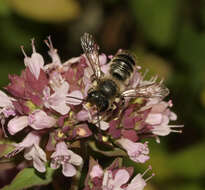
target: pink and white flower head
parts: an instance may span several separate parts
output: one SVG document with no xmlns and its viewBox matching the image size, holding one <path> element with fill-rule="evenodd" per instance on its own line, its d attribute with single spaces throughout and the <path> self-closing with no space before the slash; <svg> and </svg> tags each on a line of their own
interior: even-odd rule
<svg viewBox="0 0 205 190">
<path fill-rule="evenodd" d="M 38 134 L 34 132 L 30 132 L 23 140 L 21 143 L 15 144 L 14 143 L 15 149 L 5 156 L 9 158 L 15 156 L 15 155 L 24 150 L 24 158 L 27 160 L 32 160 L 34 168 L 40 172 L 45 172 L 46 170 L 45 164 L 47 161 L 45 152 L 43 150 L 39 145 L 41 138 Z"/>
<path fill-rule="evenodd" d="M 143 163 L 147 161 L 149 158 L 148 153 L 149 155 L 149 150 L 147 144 L 147 142 L 146 141 L 143 145 L 143 143 L 136 143 L 130 140 L 125 138 L 122 138 L 116 141 L 126 150 L 128 155 L 130 159 L 134 161 L 139 163 Z"/>
<path fill-rule="evenodd" d="M 68 149 L 66 143 L 64 142 L 59 142 L 56 146 L 56 150 L 51 156 L 52 160 L 51 161 L 51 168 L 56 169 L 60 167 L 61 164 L 62 166 L 62 171 L 63 175 L 67 177 L 71 177 L 75 175 L 76 175 L 76 168 L 72 165 L 79 166 L 83 163 L 83 159 L 78 155 L 76 154 L 72 151 Z"/>
</svg>

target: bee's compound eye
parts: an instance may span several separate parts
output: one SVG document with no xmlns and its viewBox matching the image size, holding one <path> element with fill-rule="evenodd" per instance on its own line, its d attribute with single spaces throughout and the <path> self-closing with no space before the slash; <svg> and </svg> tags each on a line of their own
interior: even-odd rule
<svg viewBox="0 0 205 190">
<path fill-rule="evenodd" d="M 87 101 L 94 105 L 96 105 L 100 112 L 106 111 L 106 110 L 109 106 L 109 102 L 107 98 L 105 96 L 101 91 L 91 91 L 89 94 L 88 92 Z"/>
<path fill-rule="evenodd" d="M 95 102 L 99 99 L 100 93 L 99 95 L 99 91 L 92 91 L 90 92 L 89 92 L 87 97 L 87 101 L 93 104 L 95 104 Z"/>
</svg>

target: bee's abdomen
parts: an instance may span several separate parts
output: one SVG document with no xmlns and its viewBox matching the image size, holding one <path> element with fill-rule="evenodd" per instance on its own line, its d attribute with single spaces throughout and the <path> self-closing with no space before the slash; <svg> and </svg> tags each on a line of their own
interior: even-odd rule
<svg viewBox="0 0 205 190">
<path fill-rule="evenodd" d="M 121 52 L 116 55 L 116 57 L 115 55 L 111 61 L 110 72 L 111 75 L 118 80 L 123 81 L 125 81 L 132 73 L 134 69 L 133 69 L 135 65 L 135 60 L 133 56 L 129 54 L 124 52 Z"/>
</svg>

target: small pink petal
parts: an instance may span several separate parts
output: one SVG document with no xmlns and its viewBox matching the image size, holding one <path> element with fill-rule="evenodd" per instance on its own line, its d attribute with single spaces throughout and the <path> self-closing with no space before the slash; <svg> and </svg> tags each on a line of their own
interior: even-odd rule
<svg viewBox="0 0 205 190">
<path fill-rule="evenodd" d="M 70 107 L 66 105 L 66 104 L 62 102 L 63 103 L 57 104 L 59 105 L 54 105 L 50 106 L 52 109 L 56 111 L 62 115 L 63 115 L 67 114 L 70 110 Z"/>
<path fill-rule="evenodd" d="M 3 91 L 0 90 L 0 107 L 12 106 L 12 101 L 11 103 L 12 97 L 11 99 L 8 95 L 7 97 L 7 93 L 6 95 Z"/>
<path fill-rule="evenodd" d="M 76 90 L 77 91 L 73 91 L 67 95 L 66 101 L 68 104 L 77 105 L 81 104 L 82 102 L 83 96 L 81 92 Z"/>
<path fill-rule="evenodd" d="M 131 140 L 124 138 L 122 138 L 117 141 L 127 152 L 131 160 L 135 161 L 136 162 L 142 163 L 146 162 L 149 158 L 150 157 L 146 154 L 149 154 L 149 150 L 147 144 L 147 143 L 146 141 L 143 145 L 143 143 L 137 143 L 131 141 Z"/>
<path fill-rule="evenodd" d="M 100 121 L 100 126 L 101 130 L 105 131 L 106 130 L 110 127 L 109 123 L 104 121 Z"/>
<path fill-rule="evenodd" d="M 131 183 L 127 186 L 126 190 L 137 190 L 135 189 L 139 190 L 143 190 L 146 185 L 146 183 L 144 179 L 143 180 L 142 175 L 139 174 L 137 175 L 132 179 Z"/>
<path fill-rule="evenodd" d="M 78 166 L 82 164 L 83 162 L 83 161 L 82 157 L 70 150 L 66 150 L 69 152 L 70 158 L 69 162 L 74 165 Z"/>
<path fill-rule="evenodd" d="M 99 177 L 99 178 L 103 176 L 103 172 L 102 168 L 98 165 L 94 165 L 91 170 L 90 175 L 91 178 Z"/>
<path fill-rule="evenodd" d="M 26 149 L 24 153 L 24 155 L 25 159 L 29 160 L 33 160 L 33 164 L 34 168 L 40 172 L 44 172 L 46 171 L 45 164 L 47 161 L 45 152 L 36 144 L 33 144 L 35 145 L 31 147 Z"/>
<path fill-rule="evenodd" d="M 171 119 L 169 120 L 174 120 L 174 122 L 177 118 L 177 116 L 174 112 L 170 112 L 169 118 Z"/>
<path fill-rule="evenodd" d="M 89 112 L 86 110 L 82 110 L 76 114 L 78 115 L 76 116 L 78 121 L 84 121 L 89 120 L 90 116 Z"/>
<path fill-rule="evenodd" d="M 52 117 L 47 115 L 44 111 L 40 110 L 37 110 L 35 111 L 31 114 L 29 116 L 29 124 L 33 129 L 40 130 L 45 128 L 49 128 L 53 127 L 56 123 L 56 119 L 55 119 Z"/>
<path fill-rule="evenodd" d="M 22 130 L 26 127 L 28 126 L 28 117 L 26 116 L 19 116 L 21 117 L 16 117 L 10 120 L 8 124 L 8 130 L 11 135 L 13 135 Z"/>
<path fill-rule="evenodd" d="M 19 147 L 23 147 L 27 148 L 30 147 L 35 144 L 39 144 L 40 140 L 40 136 L 33 132 L 29 132 L 31 133 L 27 133 L 29 134 L 24 138 L 22 142 L 18 144 L 15 145 Z"/>
<path fill-rule="evenodd" d="M 145 121 L 146 122 L 152 125 L 156 125 L 161 123 L 162 121 L 162 114 L 161 113 L 157 114 L 152 113 L 148 114 L 148 115 Z"/>
<path fill-rule="evenodd" d="M 117 187 L 121 187 L 123 184 L 127 183 L 130 177 L 130 176 L 127 170 L 123 169 L 119 169 L 115 175 L 113 185 Z"/>
<path fill-rule="evenodd" d="M 72 176 L 76 175 L 76 170 L 74 166 L 68 163 L 65 163 L 61 166 L 63 167 L 62 172 L 64 175 L 64 176 L 68 177 L 72 177 Z"/>
</svg>

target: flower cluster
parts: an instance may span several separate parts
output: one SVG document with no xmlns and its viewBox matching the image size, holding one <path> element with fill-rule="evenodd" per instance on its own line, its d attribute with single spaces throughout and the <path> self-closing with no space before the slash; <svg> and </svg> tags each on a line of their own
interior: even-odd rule
<svg viewBox="0 0 205 190">
<path fill-rule="evenodd" d="M 77 171 L 76 167 L 83 165 L 83 157 L 75 146 L 76 142 L 94 141 L 109 145 L 113 149 L 117 147 L 126 152 L 130 159 L 138 163 L 145 163 L 149 158 L 149 153 L 148 142 L 143 140 L 153 136 L 159 141 L 158 137 L 167 135 L 171 132 L 181 132 L 173 128 L 182 126 L 170 125 L 170 121 L 176 120 L 177 116 L 170 109 L 172 105 L 171 99 L 167 102 L 162 99 L 159 95 L 159 91 L 162 90 L 162 81 L 157 82 L 157 77 L 146 81 L 139 71 L 141 67 L 136 67 L 133 75 L 123 88 L 129 91 L 129 88 L 145 90 L 153 94 L 151 97 L 142 96 L 128 97 L 124 100 L 113 101 L 112 109 L 99 114 L 95 105 L 91 105 L 87 100 L 87 95 L 89 90 L 93 85 L 92 76 L 93 74 L 87 58 L 84 54 L 78 57 L 72 58 L 67 61 L 62 63 L 56 49 L 53 47 L 50 37 L 45 42 L 49 49 L 48 53 L 51 58 L 51 62 L 46 65 L 42 56 L 35 50 L 34 40 L 32 40 L 32 48 L 33 52 L 31 56 L 27 55 L 22 46 L 22 51 L 25 57 L 24 59 L 25 69 L 20 76 L 14 75 L 9 76 L 10 82 L 6 88 L 7 94 L 0 90 L 0 116 L 2 128 L 6 137 L 20 137 L 24 136 L 20 143 L 13 143 L 14 149 L 4 157 L 10 158 L 24 151 L 24 159 L 32 161 L 34 168 L 40 172 L 45 172 L 47 162 L 51 168 L 58 169 L 61 165 L 63 175 L 70 177 L 74 176 Z M 138 187 L 142 190 L 146 183 L 140 174 L 133 178 L 130 184 L 127 183 L 131 176 L 131 170 L 124 168 L 106 169 L 105 171 L 96 163 L 90 170 L 89 174 L 89 179 L 93 185 L 100 185 L 102 190 L 135 190 L 134 186 Z M 102 53 L 99 57 L 100 67 L 105 76 L 109 71 L 109 57 Z M 90 190 L 95 188 L 87 187 Z"/>
<path fill-rule="evenodd" d="M 143 179 L 143 177 L 150 169 L 151 171 L 151 166 L 142 174 L 137 174 L 130 182 L 130 179 L 133 174 L 133 168 L 131 167 L 126 168 L 121 166 L 120 161 L 119 159 L 116 159 L 109 167 L 104 170 L 102 168 L 97 162 L 92 159 L 90 161 L 90 165 L 88 174 L 85 182 L 85 186 L 84 190 L 94 190 L 98 189 L 107 190 L 143 190 L 146 185 L 146 183 L 153 175 L 154 177 L 154 173 L 149 177 L 147 179 Z"/>
</svg>

